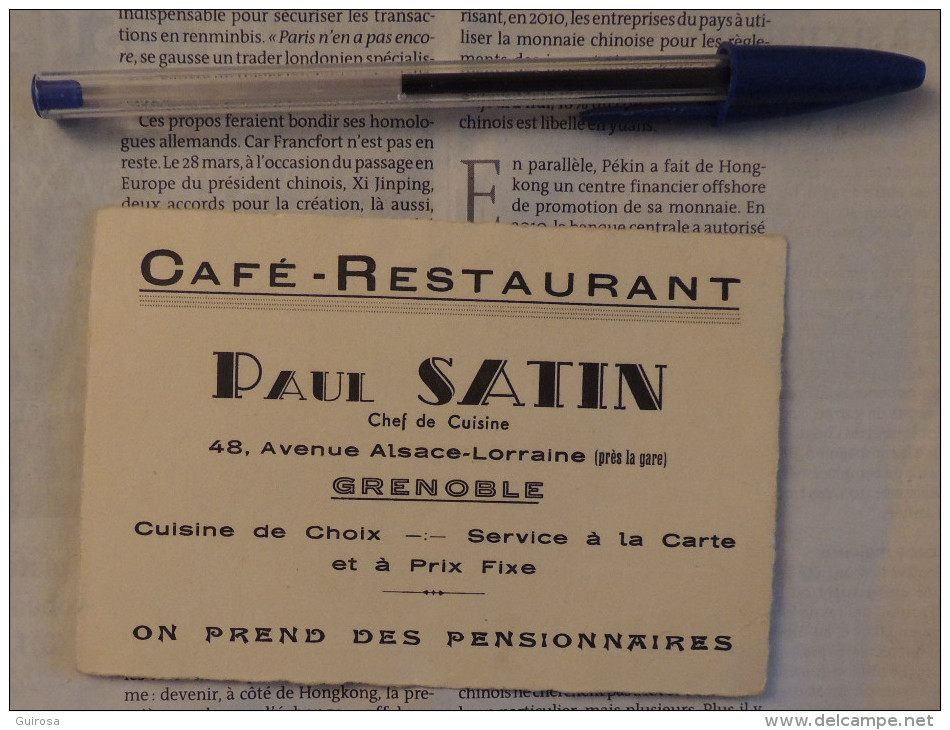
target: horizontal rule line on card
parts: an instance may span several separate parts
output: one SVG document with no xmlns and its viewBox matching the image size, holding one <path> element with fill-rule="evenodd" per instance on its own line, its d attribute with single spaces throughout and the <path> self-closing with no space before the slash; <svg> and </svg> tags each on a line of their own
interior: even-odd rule
<svg viewBox="0 0 950 730">
<path fill-rule="evenodd" d="M 341 500 L 375 501 L 410 502 L 436 502 L 459 503 L 498 504 L 537 505 L 539 501 L 531 501 L 507 499 L 503 500 L 477 499 L 445 498 L 416 498 L 382 497 L 344 496 L 334 496 L 330 499 Z"/>
<path fill-rule="evenodd" d="M 443 595 L 487 595 L 483 592 L 473 592 L 447 591 L 428 589 L 430 590 L 382 590 L 383 593 L 409 594 L 432 595 L 442 596 Z"/>
<path fill-rule="evenodd" d="M 660 304 L 559 301 L 492 299 L 387 295 L 359 294 L 339 294 L 223 291 L 156 289 L 142 288 L 138 292 L 145 294 L 216 296 L 276 297 L 281 298 L 355 299 L 435 302 L 524 305 L 565 306 L 660 309 L 718 311 L 738 312 L 740 308 L 731 306 L 683 305 Z"/>
</svg>

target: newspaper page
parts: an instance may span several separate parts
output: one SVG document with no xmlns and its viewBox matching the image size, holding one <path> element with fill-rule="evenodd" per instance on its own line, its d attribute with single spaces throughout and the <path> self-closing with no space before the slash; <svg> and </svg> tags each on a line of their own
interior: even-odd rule
<svg viewBox="0 0 950 730">
<path fill-rule="evenodd" d="M 238 10 L 17 11 L 11 14 L 13 442 L 11 652 L 13 707 L 201 709 L 220 696 L 220 709 L 309 708 L 501 709 L 749 709 L 934 707 L 937 703 L 937 392 L 939 15 L 933 12 L 697 11 Z M 442 689 L 362 685 L 228 684 L 98 678 L 78 673 L 75 654 L 86 333 L 94 211 L 107 206 L 253 213 L 401 218 L 542 227 L 592 227 L 627 233 L 783 234 L 789 244 L 775 591 L 769 682 L 763 695 L 734 699 L 473 687 Z M 928 81 L 915 93 L 797 118 L 715 128 L 671 124 L 585 125 L 570 108 L 550 107 L 428 111 L 139 117 L 56 123 L 36 118 L 27 93 L 32 74 L 43 70 L 163 68 L 236 64 L 248 67 L 457 59 L 701 54 L 723 42 L 860 46 L 907 53 L 928 62 Z"/>
</svg>

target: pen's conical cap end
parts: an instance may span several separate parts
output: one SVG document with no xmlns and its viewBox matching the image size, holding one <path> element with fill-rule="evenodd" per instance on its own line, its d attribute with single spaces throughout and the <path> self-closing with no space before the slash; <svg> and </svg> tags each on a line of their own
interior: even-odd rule
<svg viewBox="0 0 950 730">
<path fill-rule="evenodd" d="M 790 114 L 857 102 L 914 89 L 923 83 L 926 70 L 923 61 L 904 55 L 864 49 L 785 46 L 740 46 L 726 43 L 719 52 L 729 54 L 732 72 L 729 95 L 721 107 L 719 121 L 782 114 Z"/>
</svg>

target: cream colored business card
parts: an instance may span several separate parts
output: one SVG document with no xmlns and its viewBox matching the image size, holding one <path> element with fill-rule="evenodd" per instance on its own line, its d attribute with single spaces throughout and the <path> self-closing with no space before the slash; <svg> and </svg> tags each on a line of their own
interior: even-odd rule
<svg viewBox="0 0 950 730">
<path fill-rule="evenodd" d="M 637 232 L 288 216 L 277 217 L 113 209 L 98 216 L 91 299 L 78 644 L 80 669 L 95 674 L 245 680 L 737 695 L 762 691 L 766 678 L 774 539 L 785 246 L 780 238 L 668 236 Z"/>
</svg>

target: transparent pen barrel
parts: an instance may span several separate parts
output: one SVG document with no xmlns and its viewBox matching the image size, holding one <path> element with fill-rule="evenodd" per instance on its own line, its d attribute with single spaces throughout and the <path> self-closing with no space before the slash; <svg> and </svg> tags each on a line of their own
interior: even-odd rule
<svg viewBox="0 0 950 730">
<path fill-rule="evenodd" d="M 360 65 L 266 68 L 240 67 L 38 74 L 34 79 L 34 101 L 41 116 L 53 118 L 131 114 L 209 114 L 381 108 L 450 107 L 489 105 L 704 102 L 723 99 L 728 87 L 728 60 L 724 55 L 613 60 L 591 59 L 464 63 L 447 62 L 412 65 Z"/>
</svg>

